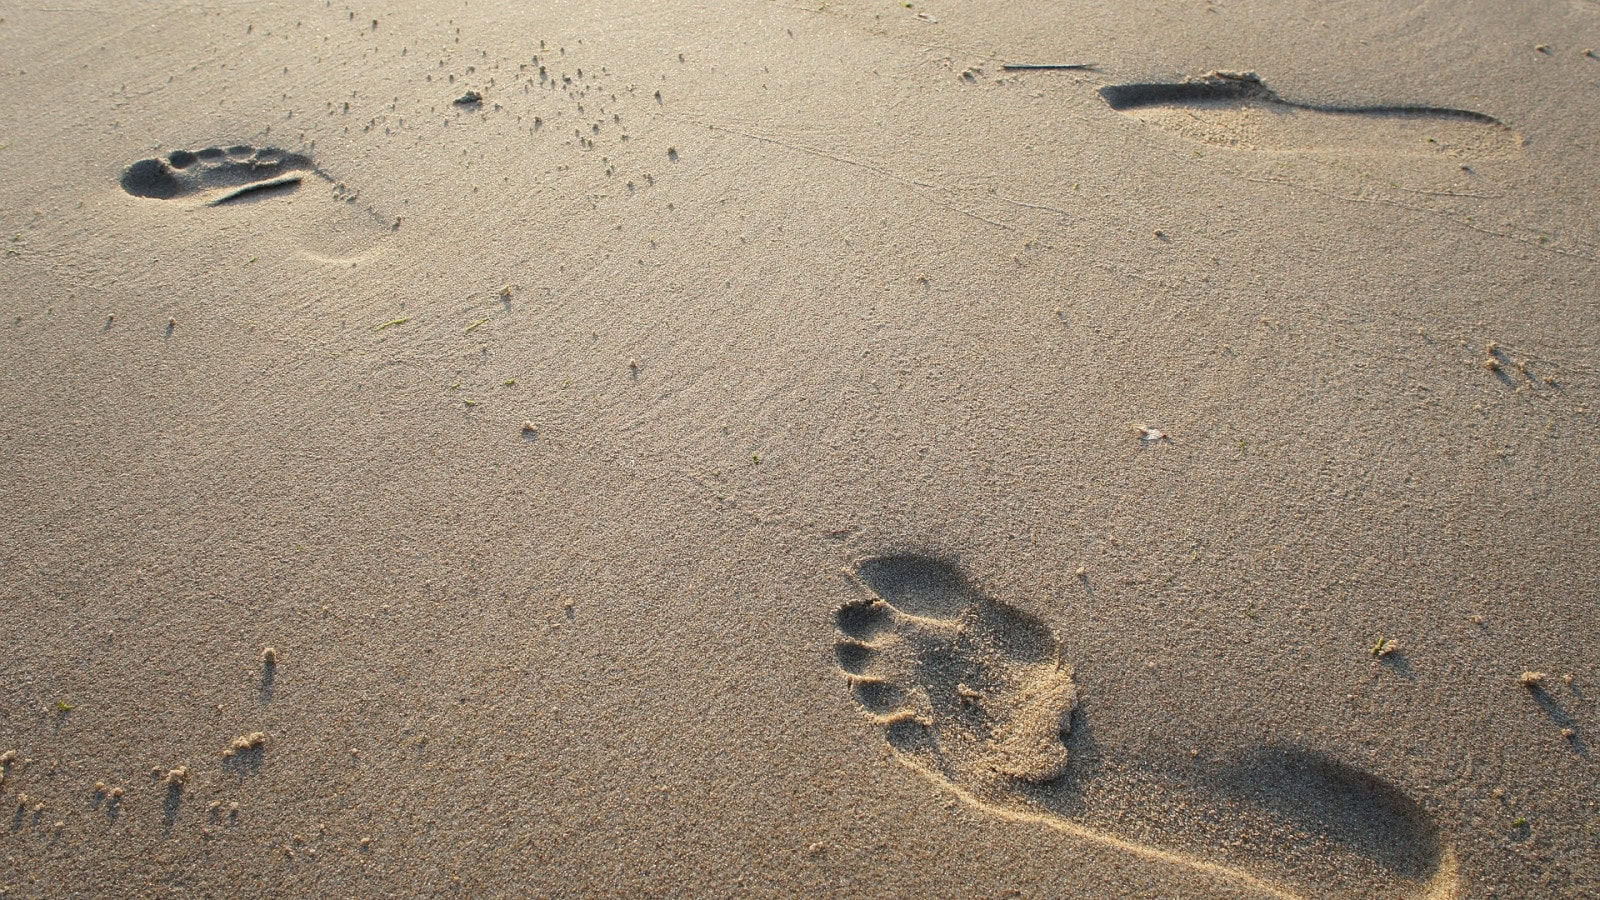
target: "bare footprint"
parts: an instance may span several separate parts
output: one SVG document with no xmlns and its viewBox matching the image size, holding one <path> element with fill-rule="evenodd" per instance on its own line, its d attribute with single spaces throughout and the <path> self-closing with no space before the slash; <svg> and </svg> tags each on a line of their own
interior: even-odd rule
<svg viewBox="0 0 1600 900">
<path fill-rule="evenodd" d="M 176 150 L 166 157 L 140 160 L 127 167 L 121 177 L 121 185 L 126 192 L 136 197 L 167 200 L 191 200 L 211 207 L 296 189 L 308 174 L 328 180 L 306 155 L 269 148 L 238 145 L 228 148 L 210 147 L 198 151 Z"/>
<path fill-rule="evenodd" d="M 836 659 L 860 708 L 883 726 L 886 739 L 900 760 L 965 801 L 1007 818 L 1040 824 L 1135 853 L 1222 876 L 1274 896 L 1453 896 L 1456 882 L 1454 858 L 1427 812 L 1402 792 L 1374 777 L 1316 753 L 1290 747 L 1256 747 L 1230 755 L 1158 760 L 1111 760 L 1073 729 L 1078 690 L 1052 633 L 1041 621 L 977 592 L 953 565 L 931 557 L 909 554 L 868 558 L 854 572 L 868 594 L 837 609 Z"/>
<path fill-rule="evenodd" d="M 1494 117 L 1476 111 L 1444 107 L 1411 105 L 1346 106 L 1302 103 L 1282 98 L 1253 73 L 1213 72 L 1184 82 L 1111 85 L 1100 89 L 1101 97 L 1114 109 L 1147 124 L 1197 142 L 1242 149 L 1276 151 L 1367 152 L 1474 159 L 1504 155 L 1521 144 L 1518 135 Z"/>
<path fill-rule="evenodd" d="M 271 214 L 281 223 L 271 234 L 296 246 L 299 255 L 318 264 L 343 268 L 373 259 L 383 252 L 382 235 L 399 229 L 400 219 L 376 208 L 330 176 L 305 153 L 242 144 L 228 147 L 209 147 L 194 151 L 182 149 L 132 163 L 121 174 L 120 185 L 127 194 L 141 200 L 160 200 L 165 208 L 192 209 L 242 205 L 271 200 Z M 298 191 L 310 179 L 320 179 L 336 204 L 318 204 L 313 196 L 301 211 L 293 206 L 302 198 L 285 196 Z"/>
</svg>

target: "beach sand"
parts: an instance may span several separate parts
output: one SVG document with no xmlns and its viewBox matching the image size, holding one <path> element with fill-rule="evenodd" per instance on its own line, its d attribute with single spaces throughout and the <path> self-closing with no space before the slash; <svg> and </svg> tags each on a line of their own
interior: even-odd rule
<svg viewBox="0 0 1600 900">
<path fill-rule="evenodd" d="M 0 5 L 0 754 L 0 895 L 1348 896 L 1573 897 L 1600 894 L 1600 616 L 1600 302 L 1599 6 L 1589 2 L 1056 4 L 876 3 L 187 4 Z M 1006 70 L 1005 63 L 1092 64 L 1088 69 Z"/>
</svg>

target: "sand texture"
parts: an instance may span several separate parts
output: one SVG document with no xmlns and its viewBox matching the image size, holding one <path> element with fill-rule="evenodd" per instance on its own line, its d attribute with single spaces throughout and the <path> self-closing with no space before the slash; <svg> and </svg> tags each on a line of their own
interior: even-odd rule
<svg viewBox="0 0 1600 900">
<path fill-rule="evenodd" d="M 1600 5 L 1590 0 L 1432 4 L 1292 2 L 639 2 L 0 3 L 0 896 L 1593 897 L 1600 887 L 1600 50 Z"/>
</svg>

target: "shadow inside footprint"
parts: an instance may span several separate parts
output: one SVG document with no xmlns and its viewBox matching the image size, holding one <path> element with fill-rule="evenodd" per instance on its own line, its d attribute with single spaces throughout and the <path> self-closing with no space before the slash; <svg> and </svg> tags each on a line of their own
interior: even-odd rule
<svg viewBox="0 0 1600 900">
<path fill-rule="evenodd" d="M 1413 882 L 1424 881 L 1438 869 L 1442 851 L 1439 830 L 1427 813 L 1415 800 L 1377 777 L 1321 755 L 1294 748 L 1262 747 L 1223 767 L 1214 780 L 1215 788 L 1271 813 L 1272 817 L 1311 839 L 1328 842 L 1371 862 L 1378 869 Z"/>
<path fill-rule="evenodd" d="M 953 618 L 974 601 L 976 595 L 958 569 L 943 560 L 917 554 L 905 554 L 870 558 L 859 564 L 856 571 L 857 577 L 873 592 L 897 609 L 911 615 L 943 619 Z"/>
<path fill-rule="evenodd" d="M 166 157 L 140 160 L 127 167 L 121 177 L 121 186 L 128 194 L 144 198 L 168 200 L 194 197 L 213 207 L 295 189 L 306 174 L 322 175 L 308 156 L 272 148 L 258 148 L 247 145 L 236 145 L 228 148 L 212 147 L 197 151 L 175 150 Z"/>
</svg>

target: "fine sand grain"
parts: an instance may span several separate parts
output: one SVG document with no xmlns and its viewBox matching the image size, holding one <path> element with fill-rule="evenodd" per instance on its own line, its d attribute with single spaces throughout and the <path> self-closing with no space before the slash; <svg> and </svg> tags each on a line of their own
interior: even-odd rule
<svg viewBox="0 0 1600 900">
<path fill-rule="evenodd" d="M 1600 6 L 1592 2 L 1059 4 L 873 3 L 90 3 L 0 7 L 0 896 L 486 896 L 1579 897 L 1600 894 L 1600 714 L 1600 143 Z"/>
</svg>

